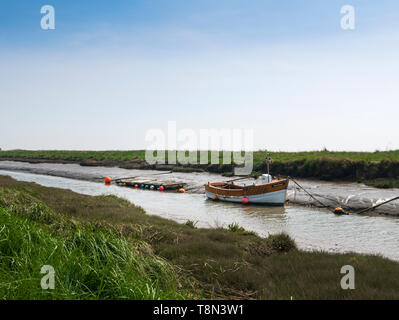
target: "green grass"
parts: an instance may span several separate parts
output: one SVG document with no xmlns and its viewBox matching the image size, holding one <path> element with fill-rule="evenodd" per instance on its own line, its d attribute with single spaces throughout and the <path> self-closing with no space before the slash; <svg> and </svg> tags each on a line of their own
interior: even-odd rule
<svg viewBox="0 0 399 320">
<path fill-rule="evenodd" d="M 393 151 L 355 152 L 312 151 L 306 152 L 272 152 L 271 156 L 273 160 L 271 167 L 272 174 L 279 174 L 296 178 L 308 178 L 332 181 L 353 181 L 362 182 L 372 186 L 386 188 L 399 186 L 399 150 Z M 60 162 L 72 162 L 87 165 L 117 166 L 129 169 L 147 169 L 170 170 L 177 172 L 200 172 L 204 171 L 218 173 L 228 176 L 233 176 L 234 164 L 198 164 L 186 165 L 176 164 L 166 165 L 162 164 L 150 165 L 145 162 L 145 150 L 125 151 L 41 151 L 15 150 L 12 151 L 0 151 L 0 159 L 43 162 L 49 161 Z M 265 151 L 256 151 L 254 155 L 253 169 L 252 176 L 257 177 L 262 173 L 266 172 Z M 222 162 L 222 153 L 220 153 L 220 162 Z"/>
<path fill-rule="evenodd" d="M 197 222 L 196 221 L 188 220 L 187 220 L 185 224 L 185 225 L 190 227 L 191 228 L 195 229 L 196 227 Z"/>
<path fill-rule="evenodd" d="M 282 162 L 286 161 L 309 160 L 313 160 L 325 158 L 337 160 L 349 160 L 372 161 L 380 161 L 384 160 L 399 161 L 399 150 L 395 150 L 391 151 L 360 152 L 326 151 L 315 151 L 293 152 L 271 152 L 271 156 L 274 161 Z M 258 151 L 254 153 L 254 163 L 258 164 L 265 159 L 265 152 Z"/>
<path fill-rule="evenodd" d="M 238 223 L 233 223 L 228 225 L 228 229 L 232 232 L 241 233 L 243 233 L 247 231 L 242 227 L 239 226 Z"/>
<path fill-rule="evenodd" d="M 399 179 L 387 178 L 376 178 L 376 179 L 361 181 L 367 185 L 372 186 L 378 188 L 388 189 L 389 188 L 399 188 Z"/>
<path fill-rule="evenodd" d="M 0 158 L 11 158 L 15 157 L 22 158 L 64 160 L 83 160 L 87 159 L 98 160 L 102 160 L 109 159 L 121 161 L 129 161 L 137 159 L 141 160 L 145 160 L 145 150 L 117 151 L 83 151 L 61 150 L 11 150 L 9 151 L 0 151 Z M 324 158 L 339 160 L 381 161 L 384 160 L 399 161 L 399 150 L 391 151 L 359 152 L 316 151 L 292 152 L 271 152 L 272 159 L 278 162 L 304 160 L 312 160 Z M 254 162 L 255 166 L 261 163 L 265 160 L 265 151 L 256 151 L 254 154 Z"/>
<path fill-rule="evenodd" d="M 0 188 L 0 299 L 180 299 L 189 297 L 189 293 L 178 289 L 179 282 L 175 271 L 169 263 L 153 254 L 147 244 L 139 239 L 123 237 L 118 230 L 107 224 L 97 225 L 66 219 L 61 215 L 55 213 L 45 205 L 25 192 L 12 191 Z M 43 290 L 40 285 L 41 276 L 40 271 L 43 265 L 51 265 L 55 270 L 55 290 Z"/>
<path fill-rule="evenodd" d="M 127 161 L 137 159 L 145 159 L 145 150 L 129 151 L 79 151 L 45 150 L 39 151 L 17 150 L 12 151 L 0 151 L 0 157 L 10 157 L 31 158 L 40 159 L 63 160 L 80 161 L 85 159 L 98 160 L 113 159 L 111 160 Z"/>
<path fill-rule="evenodd" d="M 267 238 L 260 238 L 256 234 L 247 232 L 234 232 L 223 228 L 211 229 L 192 228 L 192 224 L 181 224 L 145 213 L 143 209 L 115 196 L 105 196 L 95 197 L 77 194 L 72 191 L 45 187 L 32 183 L 18 182 L 8 177 L 0 177 L 0 257 L 0 293 L 3 298 L 16 299 L 22 298 L 31 299 L 70 299 L 155 298 L 191 298 L 288 299 L 380 299 L 399 299 L 399 263 L 377 256 L 353 254 L 333 254 L 322 252 L 305 252 L 298 250 L 290 237 L 285 234 L 272 235 Z M 54 265 L 56 272 L 56 290 L 52 292 L 39 289 L 40 267 L 44 264 Z M 341 290 L 341 267 L 348 264 L 354 266 L 356 273 L 356 290 Z"/>
</svg>

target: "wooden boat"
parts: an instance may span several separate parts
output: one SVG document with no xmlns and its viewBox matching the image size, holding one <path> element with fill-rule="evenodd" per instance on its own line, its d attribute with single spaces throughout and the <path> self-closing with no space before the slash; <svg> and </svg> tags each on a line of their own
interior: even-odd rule
<svg viewBox="0 0 399 320">
<path fill-rule="evenodd" d="M 249 203 L 271 205 L 284 205 L 286 199 L 286 195 L 288 184 L 288 179 L 277 179 L 273 180 L 269 174 L 262 174 L 262 183 L 258 185 L 238 185 L 233 182 L 220 182 L 208 183 L 205 187 L 206 196 L 211 199 L 218 200 L 242 203 Z"/>
</svg>

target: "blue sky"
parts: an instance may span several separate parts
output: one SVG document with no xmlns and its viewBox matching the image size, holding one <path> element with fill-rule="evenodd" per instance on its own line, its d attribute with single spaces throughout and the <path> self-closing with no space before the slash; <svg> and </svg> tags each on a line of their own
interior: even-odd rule
<svg viewBox="0 0 399 320">
<path fill-rule="evenodd" d="M 178 129 L 252 128 L 255 135 L 254 147 L 275 150 L 312 150 L 326 148 L 333 150 L 372 150 L 399 149 L 398 111 L 399 91 L 399 1 L 315 1 L 252 1 L 248 0 L 190 1 L 185 0 L 153 1 L 69 1 L 3 0 L 0 4 L 0 106 L 1 110 L 0 145 L 3 149 L 21 148 L 36 149 L 134 149 L 146 147 L 145 134 L 152 127 L 166 130 L 167 120 L 176 121 Z M 356 30 L 342 30 L 340 26 L 340 8 L 347 4 L 354 6 L 356 15 Z M 55 30 L 42 30 L 40 8 L 47 3 L 55 7 Z"/>
</svg>

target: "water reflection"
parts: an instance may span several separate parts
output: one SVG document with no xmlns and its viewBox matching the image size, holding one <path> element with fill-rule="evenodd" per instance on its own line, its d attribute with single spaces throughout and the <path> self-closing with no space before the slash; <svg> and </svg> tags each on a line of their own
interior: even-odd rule
<svg viewBox="0 0 399 320">
<path fill-rule="evenodd" d="M 126 169 L 115 167 L 83 167 L 77 164 L 68 164 L 46 163 L 33 164 L 21 162 L 9 161 L 0 161 L 0 169 L 11 171 L 24 171 L 32 173 L 93 181 L 102 181 L 107 175 L 114 179 L 124 177 L 149 178 L 161 181 L 172 180 L 187 183 L 188 187 L 189 193 L 203 194 L 204 190 L 203 185 L 210 181 L 221 181 L 229 179 L 218 174 L 206 173 L 204 172 L 198 173 L 171 172 L 148 170 L 138 170 Z M 392 198 L 399 195 L 399 189 L 379 189 L 368 187 L 364 185 L 356 183 L 334 183 L 306 180 L 308 181 L 300 181 L 302 186 L 315 195 L 327 205 L 332 207 L 341 206 L 344 208 L 350 207 L 356 210 L 371 206 L 381 201 Z M 302 204 L 318 204 L 304 192 L 290 182 L 287 198 L 291 203 Z M 395 215 L 399 215 L 399 200 L 389 203 L 377 208 L 375 212 Z M 253 180 L 242 180 L 241 183 L 253 183 Z"/>
</svg>

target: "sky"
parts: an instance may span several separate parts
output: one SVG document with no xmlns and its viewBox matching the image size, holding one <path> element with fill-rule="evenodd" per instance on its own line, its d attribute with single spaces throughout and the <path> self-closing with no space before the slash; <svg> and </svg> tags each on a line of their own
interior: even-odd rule
<svg viewBox="0 0 399 320">
<path fill-rule="evenodd" d="M 1 0 L 0 8 L 0 149 L 49 149 L 88 150 L 143 149 L 148 148 L 147 133 L 154 128 L 167 133 L 168 121 L 176 122 L 177 130 L 190 129 L 199 135 L 200 129 L 253 129 L 253 148 L 277 151 L 330 150 L 365 151 L 399 149 L 399 2 L 395 0 L 331 0 L 327 1 L 313 0 L 270 1 L 264 0 L 124 0 L 105 1 L 47 0 Z M 351 4 L 355 10 L 355 30 L 341 29 L 341 8 Z M 42 30 L 42 5 L 52 5 L 55 10 L 55 30 Z"/>
</svg>

